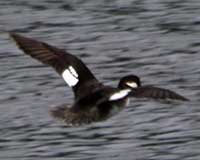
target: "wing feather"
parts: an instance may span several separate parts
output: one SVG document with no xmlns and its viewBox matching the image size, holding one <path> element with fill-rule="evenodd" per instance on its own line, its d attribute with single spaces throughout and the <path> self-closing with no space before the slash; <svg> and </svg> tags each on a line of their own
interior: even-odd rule
<svg viewBox="0 0 200 160">
<path fill-rule="evenodd" d="M 139 87 L 133 90 L 133 93 L 132 91 L 131 96 L 141 98 L 145 98 L 162 99 L 173 99 L 185 101 L 188 101 L 188 99 L 170 90 L 156 87 L 150 86 L 141 86 L 143 87 Z"/>
<path fill-rule="evenodd" d="M 35 40 L 31 38 L 28 38 L 12 32 L 10 32 L 10 36 L 16 43 L 19 48 L 26 54 L 30 56 L 35 59 L 39 60 L 39 61 L 52 67 L 56 70 L 58 74 L 62 75 L 63 72 L 71 66 L 75 70 L 78 75 L 78 83 L 76 86 L 72 86 L 76 96 L 81 85 L 83 85 L 88 82 L 90 81 L 97 82 L 98 84 L 98 80 L 95 77 L 87 67 L 80 59 L 73 55 L 63 50 L 48 44 L 41 41 Z"/>
</svg>

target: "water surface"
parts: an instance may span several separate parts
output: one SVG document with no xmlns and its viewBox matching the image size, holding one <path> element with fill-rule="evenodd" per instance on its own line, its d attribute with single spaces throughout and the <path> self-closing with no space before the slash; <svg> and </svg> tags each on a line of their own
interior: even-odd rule
<svg viewBox="0 0 200 160">
<path fill-rule="evenodd" d="M 0 116 L 0 159 L 9 160 L 23 159 L 27 160 L 64 159 L 85 159 L 98 160 L 107 159 L 122 160 L 200 160 L 200 154 L 200 97 L 200 52 L 200 2 L 196 0 L 168 0 L 164 1 L 148 0 L 112 0 L 103 1 L 79 0 L 73 1 L 61 0 L 57 1 L 51 0 L 36 1 L 16 0 L 0 0 L 0 7 Z M 191 99 L 191 102 L 160 102 L 132 99 L 130 105 L 121 112 L 106 121 L 80 127 L 72 128 L 67 127 L 62 123 L 52 118 L 48 112 L 50 108 L 65 103 L 73 103 L 73 94 L 62 79 L 50 68 L 23 54 L 8 37 L 6 31 L 10 30 L 39 39 L 66 49 L 73 54 L 81 58 L 97 77 L 101 81 L 112 86 L 116 86 L 120 77 L 129 74 L 136 74 L 141 77 L 143 83 L 171 89 Z"/>
</svg>

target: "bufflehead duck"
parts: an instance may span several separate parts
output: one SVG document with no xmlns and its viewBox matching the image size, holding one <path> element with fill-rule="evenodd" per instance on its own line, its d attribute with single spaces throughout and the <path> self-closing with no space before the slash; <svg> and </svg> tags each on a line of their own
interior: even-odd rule
<svg viewBox="0 0 200 160">
<path fill-rule="evenodd" d="M 171 98 L 169 99 L 187 100 L 187 99 L 171 91 L 165 89 L 159 88 L 154 87 L 142 86 L 140 80 L 137 76 L 131 75 L 122 78 L 119 83 L 118 88 L 114 88 L 109 86 L 104 85 L 96 79 L 96 78 L 87 67 L 80 59 L 73 55 L 63 50 L 43 42 L 22 36 L 18 34 L 10 32 L 10 35 L 14 40 L 20 49 L 24 50 L 24 53 L 38 60 L 43 63 L 48 65 L 54 68 L 58 74 L 62 76 L 62 77 L 68 85 L 73 90 L 75 99 L 73 105 L 69 106 L 65 104 L 56 108 L 51 110 L 51 114 L 55 117 L 64 121 L 68 125 L 74 125 L 87 124 L 92 122 L 99 121 L 106 119 L 122 109 L 128 103 L 128 99 L 130 96 L 137 97 L 160 98 L 160 99 Z"/>
</svg>

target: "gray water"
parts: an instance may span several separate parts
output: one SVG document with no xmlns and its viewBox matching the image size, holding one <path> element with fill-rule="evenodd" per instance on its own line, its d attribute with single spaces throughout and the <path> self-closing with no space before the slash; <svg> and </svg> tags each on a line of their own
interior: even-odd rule
<svg viewBox="0 0 200 160">
<path fill-rule="evenodd" d="M 53 159 L 60 160 L 90 159 L 95 160 L 109 159 L 116 160 L 200 160 L 200 52 L 200 0 L 194 0 L 92 0 L 14 0 L 0 0 L 0 117 L 0 160 L 49 160 Z M 157 102 L 149 100 L 132 99 L 130 104 L 120 113 L 105 121 L 79 127 L 66 127 L 64 123 L 54 119 L 48 112 L 50 108 L 66 103 L 72 104 L 73 100 L 73 94 L 62 79 L 58 76 L 54 70 L 23 54 L 9 38 L 6 32 L 10 30 L 53 44 L 66 49 L 83 60 L 99 80 L 109 85 L 116 86 L 120 77 L 129 74 L 135 74 L 141 77 L 143 83 L 171 89 L 191 99 L 191 102 Z"/>
</svg>

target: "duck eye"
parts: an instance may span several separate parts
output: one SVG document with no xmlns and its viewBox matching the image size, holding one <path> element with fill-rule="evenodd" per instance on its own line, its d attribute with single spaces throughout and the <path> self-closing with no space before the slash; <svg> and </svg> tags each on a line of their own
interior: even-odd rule
<svg viewBox="0 0 200 160">
<path fill-rule="evenodd" d="M 138 84 L 134 82 L 126 82 L 126 86 L 127 85 L 132 88 L 137 88 L 138 86 Z"/>
</svg>

